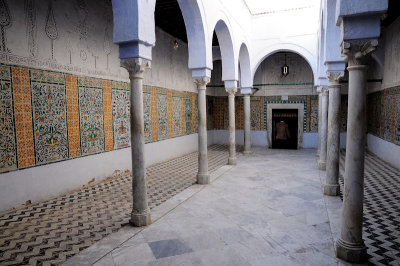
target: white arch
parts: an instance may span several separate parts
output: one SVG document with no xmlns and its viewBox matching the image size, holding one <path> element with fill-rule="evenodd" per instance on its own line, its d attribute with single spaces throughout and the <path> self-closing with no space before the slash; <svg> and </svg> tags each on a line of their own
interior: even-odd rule
<svg viewBox="0 0 400 266">
<path fill-rule="evenodd" d="M 304 58 L 310 66 L 312 70 L 313 74 L 314 84 L 317 84 L 317 64 L 316 55 L 314 55 L 309 51 L 303 47 L 296 44 L 290 43 L 278 43 L 268 47 L 261 52 L 256 56 L 256 58 L 255 62 L 257 62 L 252 69 L 253 69 L 253 78 L 256 71 L 260 64 L 269 56 L 277 52 L 292 52 L 296 53 Z"/>
<path fill-rule="evenodd" d="M 195 70 L 198 69 L 212 69 L 212 61 L 206 60 L 211 56 L 212 58 L 212 50 L 208 49 L 206 37 L 205 25 L 205 21 L 202 14 L 197 0 L 178 0 L 179 5 L 184 19 L 187 37 L 188 41 L 189 53 L 189 61 L 188 63 L 189 69 Z"/>
<path fill-rule="evenodd" d="M 239 57 L 240 75 L 241 87 L 252 87 L 253 83 L 253 78 L 251 69 L 250 58 L 247 46 L 245 43 L 242 43 L 240 47 L 239 53 Z"/>
<path fill-rule="evenodd" d="M 214 31 L 215 30 L 218 40 L 220 47 L 222 63 L 222 81 L 229 81 L 238 80 L 238 73 L 236 55 L 234 51 L 234 46 L 231 31 L 228 26 L 224 19 L 219 19 L 216 23 L 211 34 L 212 37 Z M 209 46 L 212 47 L 212 38 L 210 38 L 209 42 Z"/>
</svg>

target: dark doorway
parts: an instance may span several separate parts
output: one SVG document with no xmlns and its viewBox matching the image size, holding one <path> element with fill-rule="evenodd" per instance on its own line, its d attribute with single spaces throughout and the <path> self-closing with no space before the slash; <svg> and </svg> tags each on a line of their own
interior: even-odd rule
<svg viewBox="0 0 400 266">
<path fill-rule="evenodd" d="M 272 109 L 272 148 L 277 149 L 297 149 L 298 117 L 298 109 Z"/>
</svg>

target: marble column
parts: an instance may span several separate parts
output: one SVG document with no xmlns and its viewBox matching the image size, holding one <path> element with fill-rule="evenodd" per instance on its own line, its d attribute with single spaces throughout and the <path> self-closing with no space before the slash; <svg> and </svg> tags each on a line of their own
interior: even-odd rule
<svg viewBox="0 0 400 266">
<path fill-rule="evenodd" d="M 200 78 L 196 78 L 195 81 L 198 91 L 198 119 L 199 123 L 198 138 L 198 165 L 197 184 L 210 184 L 210 175 L 208 169 L 207 136 L 206 111 L 206 86 L 209 82 L 211 78 L 205 77 Z"/>
<path fill-rule="evenodd" d="M 327 149 L 326 174 L 326 180 L 323 186 L 324 195 L 333 196 L 338 196 L 340 191 L 339 180 L 340 137 L 340 115 L 341 93 L 341 87 L 339 81 L 344 76 L 344 71 L 328 71 L 327 75 L 329 82 L 328 90 L 329 90 L 328 124 Z"/>
<path fill-rule="evenodd" d="M 226 88 L 227 94 L 228 92 L 229 113 L 229 153 L 228 164 L 231 165 L 236 165 L 237 163 L 236 149 L 235 134 L 235 93 L 237 92 L 237 88 Z"/>
<path fill-rule="evenodd" d="M 243 153 L 246 154 L 250 154 L 252 153 L 251 148 L 251 134 L 250 115 L 250 94 L 245 93 L 247 94 L 243 94 L 244 106 L 244 149 Z"/>
<path fill-rule="evenodd" d="M 150 210 L 148 204 L 146 177 L 144 146 L 144 133 L 143 98 L 143 76 L 146 69 L 150 67 L 150 61 L 139 58 L 130 58 L 126 59 L 121 59 L 121 66 L 128 70 L 130 81 L 130 92 L 131 97 L 130 108 L 131 132 L 131 143 L 132 165 L 132 181 L 133 207 L 130 222 L 133 226 L 145 226 L 151 224 Z"/>
<path fill-rule="evenodd" d="M 346 150 L 343 203 L 341 231 L 340 236 L 337 242 L 336 253 L 337 257 L 349 262 L 362 262 L 366 257 L 366 248 L 362 238 L 363 204 L 364 180 L 364 162 L 366 138 L 366 96 L 367 88 L 366 84 L 367 64 L 371 52 L 373 52 L 378 44 L 378 40 L 357 40 L 359 41 L 342 42 L 342 53 L 348 63 L 349 81 L 348 108 L 347 139 Z"/>
<path fill-rule="evenodd" d="M 318 158 L 320 155 L 321 137 L 321 123 L 322 105 L 322 96 L 320 90 L 320 88 L 318 88 L 318 147 L 316 155 Z"/>
<path fill-rule="evenodd" d="M 320 152 L 319 156 L 318 169 L 321 170 L 326 170 L 326 164 L 327 146 L 327 142 L 328 116 L 328 92 L 327 88 L 323 87 L 321 89 L 321 117 L 320 122 L 321 120 L 320 145 Z"/>
</svg>

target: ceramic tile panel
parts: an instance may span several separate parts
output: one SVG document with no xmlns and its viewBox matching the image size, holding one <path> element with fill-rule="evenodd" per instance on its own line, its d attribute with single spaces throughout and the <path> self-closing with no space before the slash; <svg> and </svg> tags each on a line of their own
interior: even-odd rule
<svg viewBox="0 0 400 266">
<path fill-rule="evenodd" d="M 192 94 L 192 117 L 193 133 L 197 133 L 198 131 L 198 121 L 197 116 L 198 112 L 197 107 L 197 94 Z"/>
<path fill-rule="evenodd" d="M 385 99 L 385 107 L 384 126 L 384 133 L 383 138 L 388 141 L 391 141 L 392 125 L 392 107 L 393 103 L 391 95 L 386 95 L 384 101 Z"/>
<path fill-rule="evenodd" d="M 396 95 L 395 94 L 396 104 L 395 120 L 394 129 L 394 143 L 398 145 L 400 145 L 400 93 Z"/>
<path fill-rule="evenodd" d="M 103 113 L 103 97 L 102 88 L 90 87 L 85 87 L 79 86 L 79 98 L 80 120 L 81 151 L 82 155 L 87 155 L 97 153 L 104 151 L 104 129 L 103 120 L 104 122 Z M 83 83 L 77 83 L 80 84 L 86 84 L 90 85 L 92 84 L 97 85 L 93 82 Z"/>
<path fill-rule="evenodd" d="M 0 66 L 0 132 L 0 173 L 9 171 L 17 169 L 17 153 L 15 139 L 14 112 L 13 103 L 12 85 L 11 80 L 11 72 L 10 67 L 6 66 Z"/>
<path fill-rule="evenodd" d="M 35 153 L 36 165 L 46 164 L 52 162 L 68 159 L 69 155 L 68 149 L 67 120 L 67 113 L 66 90 L 64 84 L 50 83 L 52 81 L 61 81 L 56 78 L 51 78 L 54 73 L 42 71 L 35 71 L 40 78 L 37 82 L 31 75 L 32 109 L 32 113 L 34 132 Z M 59 76 L 57 74 L 53 76 Z"/>
<path fill-rule="evenodd" d="M 235 126 L 237 130 L 243 130 L 244 128 L 244 102 L 243 97 L 235 97 Z"/>
<path fill-rule="evenodd" d="M 130 91 L 126 90 L 116 89 L 112 89 L 112 117 L 114 144 L 114 149 L 124 148 L 130 146 Z"/>
<path fill-rule="evenodd" d="M 306 102 L 307 102 L 306 106 L 307 110 L 306 125 L 306 132 L 311 132 L 311 96 L 307 96 Z"/>
<path fill-rule="evenodd" d="M 250 122 L 251 130 L 262 130 L 263 121 L 261 117 L 261 116 L 263 113 L 263 103 L 261 100 L 262 97 L 250 97 Z"/>
<path fill-rule="evenodd" d="M 15 127 L 17 148 L 18 168 L 24 168 L 36 165 L 35 164 L 35 158 L 33 134 L 32 119 L 31 93 L 30 88 L 29 70 L 26 68 L 12 67 L 12 75 L 13 93 L 15 117 Z"/>
<path fill-rule="evenodd" d="M 318 132 L 318 96 L 313 95 L 315 96 L 310 96 L 310 108 L 311 108 L 308 114 L 309 114 L 310 124 L 310 132 Z"/>
<path fill-rule="evenodd" d="M 172 91 L 170 90 L 168 90 L 168 128 L 169 136 L 167 137 L 172 138 L 173 136 L 173 116 L 172 99 Z"/>
<path fill-rule="evenodd" d="M 111 87 L 111 82 L 107 80 L 103 80 L 103 99 L 104 121 L 104 130 L 105 142 L 104 147 L 105 145 L 105 151 L 108 151 L 113 150 L 114 146 L 113 131 L 113 108 L 112 104 Z M 126 129 L 125 125 L 122 125 L 122 130 Z M 117 126 L 121 127 L 121 124 Z"/>
<path fill-rule="evenodd" d="M 77 77 L 70 75 L 66 75 L 66 86 L 67 108 L 67 114 L 68 132 L 69 154 L 69 158 L 73 158 L 81 156 L 80 137 L 79 112 L 78 92 L 77 83 Z"/>
<path fill-rule="evenodd" d="M 157 114 L 158 116 L 157 107 L 157 90 L 155 87 L 151 87 L 151 106 L 152 120 L 151 118 L 152 124 L 152 141 L 157 141 L 158 139 L 158 121 Z"/>
<path fill-rule="evenodd" d="M 172 97 L 172 125 L 173 137 L 177 137 L 182 135 L 182 125 L 181 120 L 182 116 L 181 109 L 181 98 L 179 97 Z"/>
<path fill-rule="evenodd" d="M 184 101 L 184 105 L 185 123 L 185 134 L 188 135 L 193 133 L 193 116 L 192 112 L 193 108 L 192 103 L 192 98 L 190 97 L 186 98 L 185 96 Z"/>
<path fill-rule="evenodd" d="M 145 143 L 148 143 L 153 141 L 152 125 L 153 125 L 152 120 L 152 100 L 151 89 L 152 88 L 148 87 L 144 90 L 143 94 L 143 98 L 144 126 L 144 133 Z"/>
<path fill-rule="evenodd" d="M 179 99 L 181 100 L 181 121 L 182 135 L 185 135 L 186 131 L 185 114 L 185 99 L 183 98 Z"/>
<path fill-rule="evenodd" d="M 168 120 L 168 94 L 163 91 L 162 91 L 157 88 L 157 92 L 156 96 L 157 102 L 156 101 L 157 115 L 157 129 L 158 135 L 157 140 L 163 140 L 168 139 L 169 135 Z"/>
</svg>

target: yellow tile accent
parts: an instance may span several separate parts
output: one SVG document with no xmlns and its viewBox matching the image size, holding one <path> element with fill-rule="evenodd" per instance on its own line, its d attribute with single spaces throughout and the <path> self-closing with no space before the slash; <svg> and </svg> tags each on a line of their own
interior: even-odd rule
<svg viewBox="0 0 400 266">
<path fill-rule="evenodd" d="M 103 102 L 104 116 L 104 120 L 105 146 L 105 151 L 108 151 L 113 150 L 113 135 L 112 114 L 112 110 L 111 89 L 111 82 L 107 80 L 103 80 Z"/>
<path fill-rule="evenodd" d="M 156 93 L 156 89 L 157 88 L 153 87 L 151 89 L 151 98 L 152 116 L 152 135 L 153 141 L 157 141 L 158 139 L 158 129 L 157 110 L 157 104 Z"/>
<path fill-rule="evenodd" d="M 196 115 L 197 117 L 196 110 L 196 103 L 197 99 L 196 94 L 192 94 L 192 121 L 193 133 L 196 133 L 197 132 L 196 121 Z"/>
<path fill-rule="evenodd" d="M 182 129 L 182 135 L 185 135 L 186 134 L 186 130 L 185 115 L 185 109 L 184 100 L 186 99 L 182 98 L 181 99 L 181 115 L 182 119 L 181 117 Z"/>
<path fill-rule="evenodd" d="M 69 157 L 73 158 L 81 156 L 80 137 L 79 112 L 78 96 L 77 81 L 77 76 L 66 75 L 66 86 L 67 108 L 68 134 L 69 150 Z"/>
<path fill-rule="evenodd" d="M 169 134 L 169 138 L 172 138 L 173 136 L 173 122 L 172 105 L 172 91 L 170 90 L 168 90 L 168 124 Z"/>
<path fill-rule="evenodd" d="M 18 168 L 23 168 L 36 165 L 35 164 L 34 146 L 31 105 L 31 96 L 29 76 L 29 70 L 25 68 L 12 67 L 13 83 L 14 104 L 15 112 L 15 121 L 17 145 L 18 164 Z"/>
</svg>

